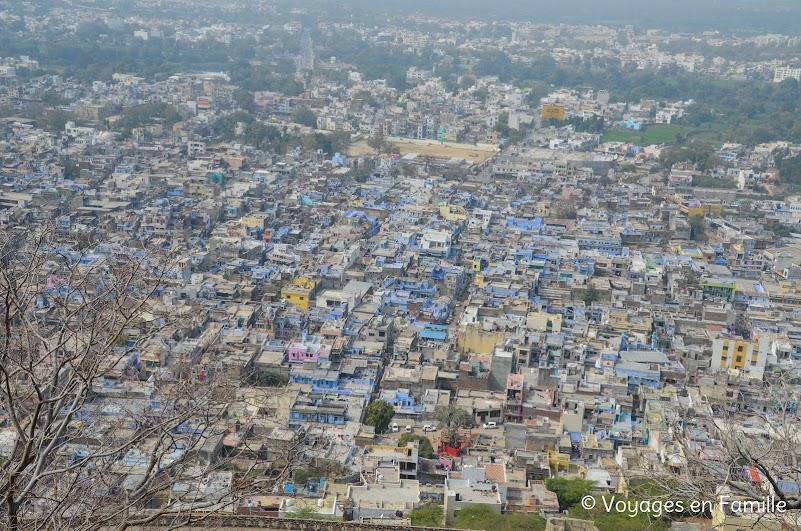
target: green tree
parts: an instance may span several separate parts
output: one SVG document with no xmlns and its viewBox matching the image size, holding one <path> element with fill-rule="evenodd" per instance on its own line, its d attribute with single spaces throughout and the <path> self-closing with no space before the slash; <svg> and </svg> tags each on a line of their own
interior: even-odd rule
<svg viewBox="0 0 801 531">
<path fill-rule="evenodd" d="M 399 439 L 398 446 L 401 447 L 405 447 L 410 442 L 419 441 L 418 452 L 418 456 L 428 459 L 432 458 L 434 454 L 434 448 L 429 438 L 421 435 L 407 433 L 403 433 Z"/>
<path fill-rule="evenodd" d="M 642 512 L 634 516 L 625 513 L 613 511 L 607 513 L 602 498 L 607 498 L 606 504 L 610 503 L 609 495 L 595 496 L 596 500 L 595 507 L 591 510 L 586 510 L 578 503 L 574 504 L 570 510 L 570 517 L 586 520 L 591 520 L 600 531 L 637 531 L 646 529 L 650 531 L 667 531 L 672 527 L 669 520 L 664 514 L 660 517 Z M 637 503 L 641 499 L 629 496 L 626 501 L 632 504 Z M 622 500 L 619 496 L 615 500 Z"/>
<path fill-rule="evenodd" d="M 446 406 L 438 406 L 435 410 L 434 417 L 443 433 L 452 446 L 457 444 L 459 429 L 474 429 L 477 425 L 474 416 L 468 411 L 458 407 L 453 403 Z"/>
<path fill-rule="evenodd" d="M 291 121 L 298 124 L 313 128 L 316 128 L 317 124 L 317 116 L 310 108 L 306 107 L 299 107 L 294 110 L 291 116 Z"/>
<path fill-rule="evenodd" d="M 484 87 L 482 87 L 475 90 L 472 94 L 474 99 L 479 102 L 485 102 L 489 94 L 488 89 Z"/>
<path fill-rule="evenodd" d="M 367 145 L 376 151 L 376 154 L 379 154 L 386 149 L 386 142 L 385 138 L 383 134 L 377 134 L 369 137 L 367 141 Z"/>
<path fill-rule="evenodd" d="M 477 504 L 460 510 L 455 519 L 454 527 L 458 529 L 465 529 L 489 531 L 544 531 L 547 522 L 538 514 L 513 513 L 504 515 L 499 514 L 487 505 Z"/>
<path fill-rule="evenodd" d="M 496 530 L 500 528 L 499 523 L 501 515 L 492 510 L 488 505 L 476 504 L 460 510 L 455 519 L 454 526 L 459 529 L 486 530 Z"/>
<path fill-rule="evenodd" d="M 412 526 L 429 527 L 442 527 L 444 522 L 444 513 L 442 505 L 430 505 L 432 506 L 421 507 L 411 511 L 410 516 Z"/>
<path fill-rule="evenodd" d="M 127 346 L 129 342 L 129 338 L 128 334 L 122 333 L 120 333 L 115 339 L 113 344 L 116 346 L 123 347 Z"/>
<path fill-rule="evenodd" d="M 354 180 L 358 183 L 365 183 L 369 178 L 372 172 L 375 168 L 375 164 L 373 160 L 368 159 L 359 164 L 351 170 L 351 175 Z"/>
<path fill-rule="evenodd" d="M 375 427 L 375 433 L 385 433 L 394 415 L 394 407 L 385 400 L 377 400 L 369 405 L 367 409 L 367 414 L 365 420 L 365 424 Z"/>
<path fill-rule="evenodd" d="M 292 474 L 292 479 L 294 484 L 299 485 L 304 485 L 309 481 L 310 475 L 308 470 L 304 468 L 296 468 Z"/>
<path fill-rule="evenodd" d="M 499 113 L 497 122 L 494 128 L 495 131 L 500 132 L 502 137 L 508 138 L 510 133 L 509 120 L 509 114 L 506 110 Z"/>
<path fill-rule="evenodd" d="M 556 207 L 553 213 L 557 219 L 577 219 L 578 215 L 577 209 L 574 203 L 563 203 Z"/>
<path fill-rule="evenodd" d="M 552 478 L 546 480 L 546 487 L 556 494 L 559 502 L 560 510 L 564 511 L 570 509 L 580 502 L 582 498 L 590 493 L 594 485 L 593 481 L 577 478 L 568 479 L 556 477 Z"/>
<path fill-rule="evenodd" d="M 263 387 L 284 387 L 288 385 L 289 379 L 284 375 L 271 371 L 258 371 L 252 379 L 254 380 L 254 384 Z"/>
<path fill-rule="evenodd" d="M 293 511 L 287 513 L 287 518 L 297 519 L 314 520 L 331 520 L 334 519 L 327 516 L 319 513 L 315 507 L 307 506 L 297 508 Z"/>
<path fill-rule="evenodd" d="M 351 134 L 347 131 L 336 131 L 329 134 L 332 155 L 336 153 L 345 153 L 349 148 L 351 140 Z"/>
<path fill-rule="evenodd" d="M 66 124 L 71 118 L 68 113 L 60 109 L 52 109 L 47 112 L 46 117 L 39 122 L 42 128 L 50 132 L 63 132 Z"/>
<path fill-rule="evenodd" d="M 64 176 L 66 179 L 73 180 L 80 176 L 80 169 L 75 161 L 71 160 L 66 160 L 63 165 L 64 165 Z"/>
<path fill-rule="evenodd" d="M 600 295 L 599 291 L 593 283 L 590 283 L 587 288 L 585 288 L 582 294 L 582 299 L 587 307 L 591 305 L 591 304 L 599 299 Z"/>
<path fill-rule="evenodd" d="M 253 93 L 246 90 L 241 90 L 241 89 L 234 92 L 233 96 L 234 100 L 238 107 L 250 113 L 255 113 L 257 109 L 256 107 L 255 100 Z"/>
<path fill-rule="evenodd" d="M 181 120 L 181 116 L 175 106 L 161 102 L 155 102 L 141 105 L 127 109 L 119 117 L 113 124 L 114 130 L 130 133 L 132 129 L 151 124 L 158 121 L 166 127 L 169 127 Z"/>
<path fill-rule="evenodd" d="M 773 232 L 776 236 L 781 237 L 788 237 L 796 231 L 792 226 L 785 225 L 780 222 L 772 222 L 765 225 L 765 229 Z"/>
<path fill-rule="evenodd" d="M 42 102 L 46 105 L 53 106 L 62 106 L 70 104 L 70 100 L 61 96 L 57 92 L 52 90 L 48 90 L 41 94 L 40 98 Z"/>
<path fill-rule="evenodd" d="M 691 229 L 691 238 L 697 241 L 702 241 L 705 236 L 705 230 L 704 217 L 700 215 L 697 215 L 688 217 L 688 223 Z"/>
</svg>

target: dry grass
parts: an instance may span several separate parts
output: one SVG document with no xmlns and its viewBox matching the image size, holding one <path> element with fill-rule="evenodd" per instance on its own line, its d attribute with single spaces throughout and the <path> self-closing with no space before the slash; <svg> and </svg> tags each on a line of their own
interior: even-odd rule
<svg viewBox="0 0 801 531">
<path fill-rule="evenodd" d="M 478 164 L 483 162 L 492 156 L 496 151 L 494 147 L 483 145 L 476 146 L 467 144 L 445 143 L 440 143 L 434 140 L 421 140 L 392 138 L 388 140 L 399 149 L 402 156 L 411 153 L 441 157 L 457 157 L 472 161 Z M 347 153 L 352 156 L 366 154 L 375 154 L 374 150 L 367 145 L 366 140 L 351 144 Z"/>
</svg>

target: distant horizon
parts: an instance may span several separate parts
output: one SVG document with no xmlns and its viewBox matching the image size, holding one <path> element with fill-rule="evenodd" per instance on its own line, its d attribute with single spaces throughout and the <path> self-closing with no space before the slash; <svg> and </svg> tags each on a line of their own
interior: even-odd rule
<svg viewBox="0 0 801 531">
<path fill-rule="evenodd" d="M 378 14 L 385 11 L 388 15 L 417 12 L 431 16 L 464 19 L 470 18 L 503 21 L 616 25 L 633 25 L 682 31 L 718 30 L 723 31 L 752 31 L 774 33 L 801 32 L 801 2 L 790 0 L 675 0 L 669 2 L 649 2 L 645 0 L 563 0 L 556 2 L 541 0 L 511 0 L 501 3 L 491 3 L 484 0 L 441 0 L 435 3 L 424 0 L 345 0 L 336 2 L 343 8 Z M 319 4 L 319 0 L 300 1 L 292 4 L 300 5 Z M 332 1 L 323 1 L 330 5 Z"/>
</svg>

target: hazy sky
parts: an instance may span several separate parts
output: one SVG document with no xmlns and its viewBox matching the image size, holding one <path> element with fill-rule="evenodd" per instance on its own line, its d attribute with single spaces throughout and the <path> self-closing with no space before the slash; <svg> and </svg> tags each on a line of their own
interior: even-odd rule
<svg viewBox="0 0 801 531">
<path fill-rule="evenodd" d="M 548 22 L 601 23 L 614 24 L 633 24 L 689 30 L 710 29 L 734 30 L 739 29 L 790 33 L 801 30 L 801 0 L 507 0 L 503 1 L 489 0 L 339 0 L 338 3 L 372 11 L 382 11 L 393 13 L 420 11 L 440 16 L 470 17 L 494 19 L 511 19 Z"/>
</svg>

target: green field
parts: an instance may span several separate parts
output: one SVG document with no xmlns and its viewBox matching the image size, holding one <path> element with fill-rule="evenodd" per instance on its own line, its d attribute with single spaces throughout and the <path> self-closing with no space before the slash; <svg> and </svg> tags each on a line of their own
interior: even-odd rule
<svg viewBox="0 0 801 531">
<path fill-rule="evenodd" d="M 644 146 L 653 144 L 674 143 L 677 134 L 686 135 L 688 139 L 695 139 L 707 141 L 718 149 L 723 144 L 730 130 L 728 125 L 718 122 L 713 122 L 696 127 L 674 126 L 652 126 L 640 131 L 633 131 L 618 129 L 608 131 L 601 137 L 601 142 L 615 141 L 638 144 Z M 742 128 L 748 128 L 744 124 Z"/>
<path fill-rule="evenodd" d="M 717 148 L 719 148 L 724 143 L 724 139 L 730 128 L 726 124 L 715 122 L 691 129 L 689 133 L 689 138 L 707 141 Z"/>
<path fill-rule="evenodd" d="M 601 137 L 601 142 L 621 142 L 632 143 L 640 145 L 660 144 L 668 142 L 675 142 L 677 134 L 682 135 L 686 135 L 688 131 L 687 127 L 667 126 L 654 126 L 638 131 L 634 131 L 618 129 L 608 131 Z"/>
</svg>

